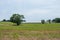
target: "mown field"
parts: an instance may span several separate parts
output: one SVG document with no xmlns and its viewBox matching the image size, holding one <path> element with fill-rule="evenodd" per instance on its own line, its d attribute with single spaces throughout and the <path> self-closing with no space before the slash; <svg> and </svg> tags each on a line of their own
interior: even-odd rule
<svg viewBox="0 0 60 40">
<path fill-rule="evenodd" d="M 0 40 L 60 40 L 60 23 L 46 24 L 32 23 L 24 23 L 18 26 L 15 25 L 15 24 L 8 22 L 0 22 Z"/>
</svg>

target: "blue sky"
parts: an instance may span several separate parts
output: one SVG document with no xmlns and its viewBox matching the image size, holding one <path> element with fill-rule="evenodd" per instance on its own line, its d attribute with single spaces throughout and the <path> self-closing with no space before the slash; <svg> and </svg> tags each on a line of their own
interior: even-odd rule
<svg viewBox="0 0 60 40">
<path fill-rule="evenodd" d="M 60 17 L 60 0 L 0 0 L 0 20 L 5 19 L 9 19 L 12 14 L 17 13 L 21 14 L 25 16 L 25 20 L 27 21 L 31 21 L 29 22 L 34 21 L 40 21 L 42 19 L 46 19 L 44 20 L 50 19 L 57 18 L 55 17 Z"/>
</svg>

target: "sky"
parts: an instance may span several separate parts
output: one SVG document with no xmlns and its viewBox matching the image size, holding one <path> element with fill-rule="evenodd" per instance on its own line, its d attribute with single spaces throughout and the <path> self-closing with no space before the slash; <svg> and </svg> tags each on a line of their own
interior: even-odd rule
<svg viewBox="0 0 60 40">
<path fill-rule="evenodd" d="M 57 17 L 60 17 L 60 0 L 0 0 L 0 20 L 5 19 L 9 19 L 12 15 L 13 14 L 17 13 L 25 16 L 25 20 L 28 22 L 34 22 L 32 21 L 37 22 L 38 22 L 43 19 L 48 20 L 49 19 L 53 19 Z"/>
</svg>

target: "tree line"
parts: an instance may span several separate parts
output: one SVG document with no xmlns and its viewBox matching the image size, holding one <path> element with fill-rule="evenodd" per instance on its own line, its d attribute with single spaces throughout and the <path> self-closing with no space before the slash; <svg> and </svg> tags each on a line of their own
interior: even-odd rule
<svg viewBox="0 0 60 40">
<path fill-rule="evenodd" d="M 41 22 L 42 24 L 49 23 L 49 24 L 54 23 L 60 23 L 60 18 L 55 18 L 53 19 L 51 21 L 51 19 L 44 21 L 46 20 L 41 20 Z"/>
<path fill-rule="evenodd" d="M 24 16 L 24 15 L 17 14 L 13 14 L 10 18 L 10 20 L 3 19 L 2 21 L 5 22 L 12 22 L 17 24 L 18 25 L 22 24 L 20 23 L 27 21 L 22 19 L 26 18 Z M 50 19 L 46 21 L 45 20 L 41 20 L 41 24 L 50 23 L 60 23 L 60 18 L 55 18 L 52 20 Z"/>
</svg>

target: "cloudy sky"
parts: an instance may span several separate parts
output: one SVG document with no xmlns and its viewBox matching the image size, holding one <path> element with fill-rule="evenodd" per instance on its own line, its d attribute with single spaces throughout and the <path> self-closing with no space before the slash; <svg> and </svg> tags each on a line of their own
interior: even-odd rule
<svg viewBox="0 0 60 40">
<path fill-rule="evenodd" d="M 40 21 L 42 19 L 46 19 L 44 20 L 50 19 L 57 18 L 55 17 L 60 17 L 60 0 L 0 0 L 0 20 L 5 19 L 9 19 L 12 14 L 17 13 L 21 14 L 25 16 L 25 20 L 28 21 Z"/>
</svg>

